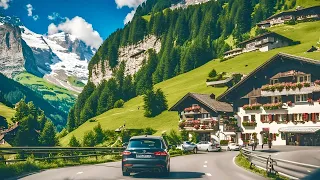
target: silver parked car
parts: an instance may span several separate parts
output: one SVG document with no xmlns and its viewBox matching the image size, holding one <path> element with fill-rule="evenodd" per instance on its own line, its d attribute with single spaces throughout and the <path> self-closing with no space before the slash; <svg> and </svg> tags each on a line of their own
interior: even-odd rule
<svg viewBox="0 0 320 180">
<path fill-rule="evenodd" d="M 230 151 L 238 151 L 242 148 L 237 144 L 232 142 L 229 142 L 228 145 L 227 150 Z"/>
<path fill-rule="evenodd" d="M 198 151 L 197 145 L 189 141 L 184 141 L 184 142 L 176 148 L 186 151 L 191 151 L 195 153 L 195 155 Z"/>
<path fill-rule="evenodd" d="M 221 151 L 221 148 L 219 143 L 215 143 L 217 142 L 212 143 L 208 141 L 202 141 L 198 143 L 197 146 L 198 150 L 201 151 L 205 151 L 209 152 L 216 151 Z"/>
</svg>

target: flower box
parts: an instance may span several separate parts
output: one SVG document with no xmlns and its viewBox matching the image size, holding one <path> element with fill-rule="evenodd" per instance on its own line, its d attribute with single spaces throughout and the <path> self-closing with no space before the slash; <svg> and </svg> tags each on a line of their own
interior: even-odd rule
<svg viewBox="0 0 320 180">
<path fill-rule="evenodd" d="M 259 110 L 261 108 L 261 104 L 253 104 L 251 105 L 244 105 L 243 108 L 245 110 Z"/>
<path fill-rule="evenodd" d="M 265 110 L 274 110 L 281 109 L 283 105 L 283 103 L 279 102 L 281 103 L 272 103 L 264 104 L 263 107 Z"/>
<path fill-rule="evenodd" d="M 242 122 L 243 127 L 244 126 L 248 126 L 253 127 L 251 126 L 255 126 L 258 124 L 255 122 Z"/>
<path fill-rule="evenodd" d="M 282 92 L 284 89 L 288 91 L 292 89 L 292 90 L 296 90 L 298 88 L 300 90 L 304 87 L 310 87 L 311 85 L 311 83 L 309 82 L 303 82 L 293 83 L 289 82 L 291 83 L 279 83 L 272 85 L 268 85 L 270 84 L 262 86 L 261 89 L 263 91 L 275 92 L 277 90 L 280 92 Z M 320 85 L 320 80 L 319 82 L 315 83 L 319 85 Z"/>
</svg>

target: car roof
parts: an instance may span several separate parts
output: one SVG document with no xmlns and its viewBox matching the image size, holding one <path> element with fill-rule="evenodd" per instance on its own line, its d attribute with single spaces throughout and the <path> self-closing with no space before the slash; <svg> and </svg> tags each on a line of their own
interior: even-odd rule
<svg viewBox="0 0 320 180">
<path fill-rule="evenodd" d="M 153 136 L 149 135 L 145 135 L 143 136 L 134 136 L 130 138 L 130 140 L 139 139 L 157 139 L 161 140 L 164 139 L 160 136 Z"/>
</svg>

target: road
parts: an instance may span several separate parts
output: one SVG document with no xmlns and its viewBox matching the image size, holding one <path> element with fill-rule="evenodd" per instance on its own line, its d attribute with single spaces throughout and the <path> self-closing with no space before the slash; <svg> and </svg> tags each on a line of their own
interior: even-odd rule
<svg viewBox="0 0 320 180">
<path fill-rule="evenodd" d="M 198 179 L 235 180 L 233 179 L 242 180 L 261 180 L 265 178 L 247 171 L 234 164 L 233 159 L 239 152 L 211 152 L 209 153 L 199 153 L 201 154 L 183 156 L 171 158 L 171 172 L 169 177 L 163 178 L 166 179 Z M 28 176 L 22 178 L 20 179 L 27 180 L 90 180 L 94 179 L 101 180 L 110 180 L 133 179 L 163 179 L 150 174 L 139 174 L 128 177 L 123 177 L 121 171 L 121 162 L 112 162 L 103 164 L 80 166 L 55 169 L 48 170 Z"/>
</svg>

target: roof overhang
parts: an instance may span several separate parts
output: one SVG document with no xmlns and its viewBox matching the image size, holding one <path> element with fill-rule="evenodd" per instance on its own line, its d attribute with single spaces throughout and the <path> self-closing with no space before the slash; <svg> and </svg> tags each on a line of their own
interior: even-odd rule
<svg viewBox="0 0 320 180">
<path fill-rule="evenodd" d="M 279 132 L 288 133 L 297 133 L 310 134 L 315 133 L 320 131 L 320 126 L 294 126 L 290 127 L 283 127 L 279 129 Z"/>
</svg>

